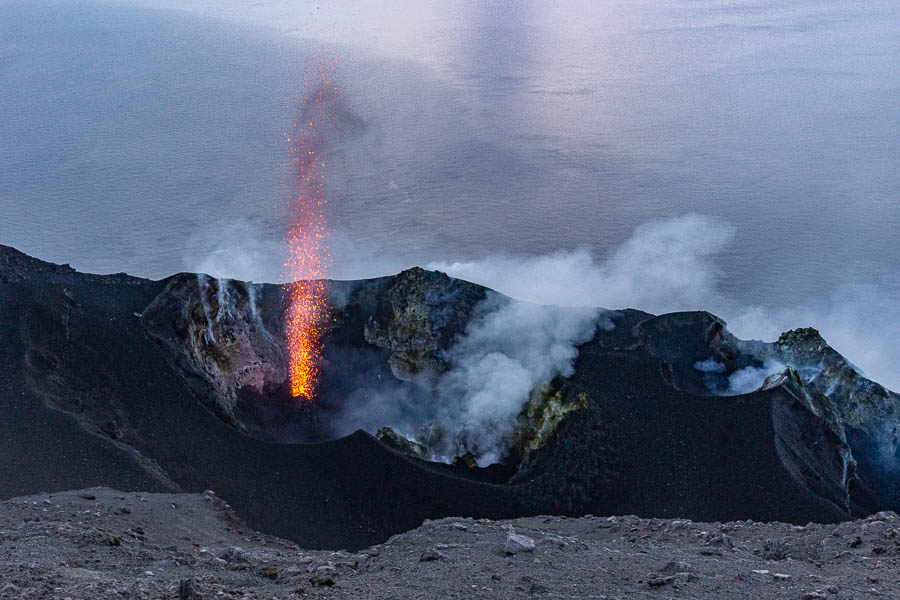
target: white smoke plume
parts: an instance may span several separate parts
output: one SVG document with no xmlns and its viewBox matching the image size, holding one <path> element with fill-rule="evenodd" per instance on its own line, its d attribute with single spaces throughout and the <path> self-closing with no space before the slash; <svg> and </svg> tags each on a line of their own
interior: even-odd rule
<svg viewBox="0 0 900 600">
<path fill-rule="evenodd" d="M 604 261 L 596 261 L 588 249 L 537 257 L 492 257 L 472 262 L 434 262 L 427 267 L 446 272 L 450 275 L 485 285 L 515 298 L 538 303 L 571 306 L 602 306 L 610 308 L 637 308 L 653 312 L 706 308 L 710 300 L 709 293 L 715 291 L 720 272 L 712 259 L 734 238 L 735 227 L 718 220 L 700 215 L 689 215 L 679 218 L 645 224 L 638 227 L 627 241 Z"/>
<path fill-rule="evenodd" d="M 774 374 L 783 372 L 787 367 L 786 365 L 777 361 L 768 361 L 761 367 L 757 367 L 749 366 L 736 371 L 729 376 L 728 383 L 728 388 L 723 395 L 738 395 L 752 392 L 760 388 L 768 377 Z"/>
<path fill-rule="evenodd" d="M 358 390 L 347 398 L 337 428 L 340 435 L 362 428 L 372 433 L 387 425 L 411 440 L 424 428 L 429 428 L 427 444 L 435 459 L 449 462 L 469 450 L 482 466 L 502 460 L 510 448 L 518 417 L 536 387 L 557 377 L 572 375 L 579 345 L 590 340 L 598 327 L 609 329 L 614 325 L 602 309 L 546 306 L 494 297 L 483 306 L 483 316 L 472 321 L 444 358 L 451 368 L 434 383 L 424 382 L 411 386 L 392 380 L 362 378 Z"/>
<path fill-rule="evenodd" d="M 591 337 L 599 312 L 576 307 L 637 308 L 657 313 L 679 310 L 710 310 L 728 321 L 730 330 L 741 338 L 773 341 L 787 329 L 810 326 L 818 328 L 827 341 L 871 378 L 891 388 L 900 390 L 900 369 L 896 369 L 894 347 L 900 336 L 900 307 L 895 297 L 876 285 L 848 283 L 828 297 L 804 306 L 755 307 L 725 293 L 721 284 L 725 277 L 716 260 L 735 237 L 736 228 L 724 221 L 698 214 L 642 224 L 615 252 L 597 260 L 588 249 L 536 257 L 500 256 L 465 262 L 435 262 L 425 266 L 484 285 L 528 303 L 515 303 L 500 307 L 482 321 L 473 324 L 449 354 L 453 369 L 441 379 L 436 394 L 427 397 L 381 382 L 379 388 L 360 389 L 356 398 L 350 398 L 344 425 L 348 432 L 359 427 L 372 431 L 386 425 L 411 438 L 422 425 L 440 422 L 451 435 L 463 436 L 482 464 L 501 458 L 510 432 L 534 385 L 570 373 L 578 345 Z M 193 268 L 220 276 L 259 278 L 261 272 L 276 273 L 280 250 L 254 241 L 253 225 L 241 223 L 223 245 Z M 354 252 L 354 241 L 338 237 L 334 240 L 352 257 L 354 277 L 392 273 L 408 265 L 379 256 L 374 264 L 371 252 Z M 728 393 L 737 394 L 756 389 L 779 365 L 766 365 L 761 369 L 739 371 L 731 376 Z M 716 365 L 699 365 L 710 370 Z"/>
<path fill-rule="evenodd" d="M 216 341 L 213 323 L 212 311 L 207 300 L 207 289 L 209 285 L 209 277 L 201 272 L 197 277 L 200 297 L 205 318 L 207 326 L 206 335 L 208 341 L 215 343 Z"/>
<path fill-rule="evenodd" d="M 439 406 L 445 411 L 440 422 L 450 424 L 454 432 L 463 434 L 467 445 L 477 457 L 479 464 L 489 464 L 502 459 L 509 447 L 509 437 L 516 425 L 516 419 L 535 387 L 556 377 L 572 375 L 578 346 L 593 338 L 598 324 L 608 329 L 613 326 L 608 319 L 601 319 L 602 311 L 595 308 L 562 308 L 558 306 L 544 306 L 523 302 L 512 302 L 499 305 L 481 321 L 474 323 L 450 351 L 449 359 L 453 369 L 442 378 L 438 387 Z"/>
<path fill-rule="evenodd" d="M 745 394 L 759 389 L 768 377 L 773 374 L 783 372 L 787 366 L 779 361 L 767 361 L 760 367 L 748 366 L 742 369 L 737 370 L 728 377 L 728 385 L 726 389 L 721 389 L 720 387 L 707 382 L 707 388 L 710 393 L 718 395 L 729 396 Z M 703 361 L 698 361 L 693 365 L 694 369 L 707 374 L 720 374 L 725 372 L 727 368 L 725 364 L 711 357 Z M 806 379 L 812 379 L 814 376 Z"/>
<path fill-rule="evenodd" d="M 894 294 L 874 284 L 849 282 L 826 297 L 812 299 L 804 305 L 774 307 L 751 305 L 724 292 L 720 286 L 725 276 L 715 260 L 733 240 L 737 228 L 720 220 L 700 215 L 687 216 L 647 223 L 638 227 L 627 241 L 605 259 L 596 260 L 588 249 L 537 257 L 494 257 L 468 262 L 436 262 L 427 266 L 490 287 L 515 298 L 537 302 L 551 302 L 566 306 L 601 306 L 613 309 L 632 307 L 658 313 L 682 310 L 708 310 L 725 319 L 734 334 L 743 338 L 773 341 L 784 331 L 800 327 L 815 327 L 832 346 L 860 368 L 866 376 L 892 389 L 900 389 L 900 372 L 895 359 L 896 340 L 900 339 L 900 302 Z"/>
<path fill-rule="evenodd" d="M 240 219 L 227 222 L 223 221 L 211 223 L 194 234 L 187 242 L 188 249 L 183 262 L 186 270 L 190 272 L 203 273 L 218 278 L 225 278 L 245 281 L 276 282 L 282 277 L 283 265 L 286 257 L 284 243 L 271 238 L 271 225 L 247 219 Z"/>
</svg>

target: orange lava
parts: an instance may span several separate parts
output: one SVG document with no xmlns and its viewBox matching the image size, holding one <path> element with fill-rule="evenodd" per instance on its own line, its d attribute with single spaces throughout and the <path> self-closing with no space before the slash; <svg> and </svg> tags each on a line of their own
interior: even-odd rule
<svg viewBox="0 0 900 600">
<path fill-rule="evenodd" d="M 327 242 L 328 231 L 324 210 L 327 203 L 324 179 L 325 158 L 322 145 L 333 122 L 332 115 L 340 94 L 329 79 L 335 63 L 327 63 L 316 75 L 315 85 L 305 84 L 307 88 L 314 88 L 303 98 L 298 100 L 298 116 L 290 132 L 286 134 L 292 165 L 296 196 L 288 211 L 292 223 L 287 237 L 288 257 L 285 267 L 290 281 L 285 285 L 286 305 L 286 335 L 289 358 L 288 373 L 293 397 L 309 400 L 314 398 L 319 377 L 322 352 L 322 338 L 328 318 L 328 289 L 326 280 L 330 259 Z"/>
</svg>

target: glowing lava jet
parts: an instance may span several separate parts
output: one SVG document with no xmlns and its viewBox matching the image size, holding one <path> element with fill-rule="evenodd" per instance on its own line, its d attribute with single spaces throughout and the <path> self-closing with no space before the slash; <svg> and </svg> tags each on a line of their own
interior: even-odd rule
<svg viewBox="0 0 900 600">
<path fill-rule="evenodd" d="M 308 88 L 313 88 L 306 96 L 298 101 L 298 115 L 290 134 L 286 133 L 292 165 L 296 197 L 289 208 L 290 227 L 287 240 L 289 256 L 285 265 L 289 281 L 285 287 L 286 333 L 289 361 L 288 369 L 292 396 L 306 400 L 313 400 L 318 380 L 322 346 L 322 336 L 328 316 L 326 277 L 330 259 L 327 243 L 328 232 L 324 212 L 327 201 L 325 196 L 324 175 L 325 158 L 322 149 L 323 141 L 333 122 L 333 116 L 340 94 L 329 79 L 334 62 L 317 71 L 315 84 L 303 84 Z"/>
</svg>

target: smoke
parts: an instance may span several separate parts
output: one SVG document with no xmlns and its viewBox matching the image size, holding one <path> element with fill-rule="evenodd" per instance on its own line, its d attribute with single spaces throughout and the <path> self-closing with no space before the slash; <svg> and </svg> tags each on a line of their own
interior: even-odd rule
<svg viewBox="0 0 900 600">
<path fill-rule="evenodd" d="M 209 279 L 207 275 L 201 273 L 197 275 L 198 285 L 200 298 L 207 326 L 206 335 L 208 341 L 215 343 L 216 341 L 213 323 L 212 311 L 207 300 L 207 291 L 209 284 Z"/>
<path fill-rule="evenodd" d="M 707 390 L 712 394 L 723 396 L 739 395 L 749 393 L 759 389 L 768 377 L 773 374 L 783 372 L 787 366 L 779 361 L 767 361 L 760 367 L 749 366 L 735 371 L 728 377 L 727 386 L 723 389 L 717 378 L 705 377 Z M 694 363 L 693 368 L 707 375 L 716 375 L 724 373 L 727 369 L 725 364 L 711 357 L 705 360 Z"/>
<path fill-rule="evenodd" d="M 819 330 L 828 343 L 847 358 L 863 375 L 893 390 L 900 390 L 900 372 L 896 359 L 897 341 L 900 337 L 900 302 L 895 294 L 872 283 L 848 282 L 825 298 L 813 299 L 806 305 L 787 307 L 748 306 L 730 310 L 729 327 L 737 336 L 773 340 L 784 330 L 805 326 L 812 326 Z"/>
<path fill-rule="evenodd" d="M 693 366 L 697 370 L 709 374 L 709 373 L 716 374 L 725 372 L 726 368 L 725 364 L 718 361 L 713 358 L 709 358 L 705 360 L 696 362 Z"/>
<path fill-rule="evenodd" d="M 603 312 L 594 308 L 564 308 L 557 306 L 543 306 L 522 302 L 509 302 L 504 299 L 495 301 L 497 305 L 484 319 L 473 324 L 451 350 L 448 357 L 452 368 L 441 380 L 438 387 L 439 406 L 444 407 L 441 423 L 450 423 L 454 430 L 461 433 L 466 446 L 478 459 L 479 464 L 488 464 L 499 461 L 506 453 L 518 416 L 535 387 L 558 376 L 572 375 L 577 346 L 592 339 L 598 324 L 610 330 L 613 323 L 607 318 L 601 318 Z"/>
<path fill-rule="evenodd" d="M 588 248 L 536 257 L 496 256 L 469 262 L 432 262 L 427 267 L 485 285 L 524 302 L 496 305 L 483 319 L 473 322 L 446 357 L 452 366 L 435 388 L 385 381 L 365 383 L 347 397 L 347 410 L 341 419 L 346 433 L 360 427 L 373 431 L 386 425 L 409 437 L 433 422 L 444 428 L 444 458 L 453 458 L 463 443 L 484 464 L 503 456 L 521 410 L 536 385 L 571 372 L 578 345 L 590 338 L 603 312 L 578 307 L 637 308 L 657 313 L 679 310 L 709 310 L 728 321 L 730 330 L 739 337 L 772 341 L 788 329 L 811 326 L 868 377 L 893 389 L 900 389 L 900 376 L 894 360 L 895 340 L 900 339 L 897 298 L 877 285 L 850 281 L 828 296 L 813 298 L 803 305 L 781 306 L 751 305 L 723 290 L 728 275 L 717 262 L 735 238 L 736 227 L 720 219 L 694 214 L 640 225 L 626 242 L 605 257 L 595 257 Z M 219 276 L 242 278 L 258 277 L 268 269 L 277 276 L 279 248 L 261 240 L 252 223 L 237 223 L 221 239 L 223 243 L 192 268 Z M 353 278 L 394 273 L 409 265 L 379 254 L 356 240 L 336 235 L 332 245 L 343 248 L 334 254 Z M 739 394 L 758 388 L 769 374 L 784 369 L 782 364 L 767 364 L 760 368 L 747 368 L 730 375 L 726 393 Z M 718 365 L 701 363 L 696 368 L 713 373 Z"/>
<path fill-rule="evenodd" d="M 356 389 L 344 400 L 336 431 L 343 435 L 361 427 L 372 433 L 387 425 L 405 437 L 425 442 L 436 460 L 450 461 L 469 451 L 481 466 L 502 461 L 511 447 L 519 416 L 534 389 L 556 377 L 572 375 L 578 346 L 590 340 L 599 326 L 611 330 L 613 323 L 602 309 L 543 306 L 492 295 L 479 308 L 480 316 L 471 321 L 456 343 L 442 357 L 450 367 L 434 381 L 401 382 L 392 378 L 378 378 L 366 373 L 366 359 L 363 355 L 340 357 L 354 362 L 361 373 Z"/>
<path fill-rule="evenodd" d="M 515 298 L 541 303 L 550 302 L 565 306 L 601 306 L 616 309 L 630 307 L 657 313 L 685 310 L 708 310 L 725 319 L 734 334 L 743 338 L 773 341 L 784 331 L 800 327 L 815 327 L 832 346 L 850 360 L 868 377 L 892 389 L 900 389 L 900 372 L 894 358 L 896 340 L 900 338 L 900 305 L 895 294 L 875 284 L 849 281 L 829 295 L 811 299 L 803 305 L 783 306 L 766 306 L 750 304 L 723 291 L 722 283 L 728 275 L 718 266 L 717 259 L 734 239 L 736 228 L 727 222 L 706 216 L 692 215 L 646 223 L 638 227 L 627 241 L 606 257 L 598 260 L 586 249 L 535 257 L 496 256 L 470 262 L 433 262 L 428 267 L 490 287 Z"/>
<path fill-rule="evenodd" d="M 587 248 L 545 256 L 523 258 L 504 256 L 469 262 L 433 262 L 428 267 L 446 272 L 451 275 L 486 285 L 515 298 L 538 303 L 553 303 L 568 306 L 603 306 L 611 308 L 632 307 L 650 311 L 694 310 L 709 305 L 709 292 L 714 290 L 721 273 L 712 259 L 730 243 L 736 233 L 733 226 L 713 218 L 693 214 L 678 218 L 639 225 L 628 240 L 605 260 L 597 262 Z"/>
<path fill-rule="evenodd" d="M 757 367 L 749 366 L 736 371 L 729 376 L 728 384 L 728 388 L 723 395 L 737 395 L 749 393 L 759 389 L 768 377 L 774 374 L 783 372 L 787 367 L 786 365 L 777 361 L 768 361 L 761 367 Z"/>
<path fill-rule="evenodd" d="M 225 278 L 245 281 L 276 282 L 281 279 L 286 255 L 283 240 L 273 238 L 272 224 L 250 219 L 239 219 L 228 221 L 217 221 L 206 224 L 187 241 L 187 252 L 183 261 L 186 271 L 207 274 L 217 278 Z"/>
</svg>

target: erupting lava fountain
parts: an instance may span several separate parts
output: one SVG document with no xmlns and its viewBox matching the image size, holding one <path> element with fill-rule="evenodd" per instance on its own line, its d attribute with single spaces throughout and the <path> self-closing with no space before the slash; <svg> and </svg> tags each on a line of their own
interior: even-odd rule
<svg viewBox="0 0 900 600">
<path fill-rule="evenodd" d="M 285 264 L 288 280 L 285 290 L 286 300 L 286 335 L 289 358 L 289 374 L 292 396 L 309 401 L 314 398 L 319 374 L 323 334 L 328 316 L 326 277 L 330 260 L 327 242 L 328 231 L 324 211 L 326 203 L 324 177 L 325 156 L 322 151 L 322 143 L 327 133 L 333 126 L 334 111 L 341 96 L 337 88 L 329 79 L 335 63 L 328 63 L 317 72 L 314 82 L 303 86 L 311 89 L 304 98 L 298 100 L 297 117 L 290 133 L 285 133 L 292 162 L 295 198 L 288 209 L 291 224 L 287 238 L 288 258 Z"/>
</svg>

